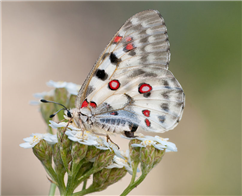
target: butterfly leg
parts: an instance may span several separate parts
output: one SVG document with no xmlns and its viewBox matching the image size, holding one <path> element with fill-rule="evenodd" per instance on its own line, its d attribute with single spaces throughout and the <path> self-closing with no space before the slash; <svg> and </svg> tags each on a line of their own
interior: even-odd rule
<svg viewBox="0 0 242 196">
<path fill-rule="evenodd" d="M 66 120 L 65 118 L 63 119 L 62 120 L 58 122 L 58 124 Z"/>
<path fill-rule="evenodd" d="M 62 139 L 61 137 L 61 142 L 62 142 L 64 135 L 68 127 L 70 122 L 71 122 L 73 118 L 70 118 L 68 121 L 66 126 L 63 132 Z"/>
<path fill-rule="evenodd" d="M 113 142 L 109 136 L 110 135 L 106 135 L 107 141 L 108 142 L 109 141 L 116 145 L 118 148 L 119 150 L 120 148 L 117 144 Z"/>
</svg>

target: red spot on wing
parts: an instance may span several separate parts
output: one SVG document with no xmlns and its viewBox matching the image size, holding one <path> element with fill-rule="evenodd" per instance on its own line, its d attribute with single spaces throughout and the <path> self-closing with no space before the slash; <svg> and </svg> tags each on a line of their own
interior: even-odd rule
<svg viewBox="0 0 242 196">
<path fill-rule="evenodd" d="M 148 127 L 150 127 L 151 123 L 148 119 L 145 119 L 145 122 Z"/>
<path fill-rule="evenodd" d="M 141 83 L 143 84 L 139 85 L 138 91 L 140 91 L 138 92 L 142 94 L 145 93 L 150 92 L 152 89 L 151 85 L 150 85 L 146 83 Z"/>
<path fill-rule="evenodd" d="M 97 106 L 95 102 L 91 101 L 90 104 L 91 107 L 96 108 Z"/>
<path fill-rule="evenodd" d="M 118 43 L 122 38 L 122 36 L 117 35 L 114 39 L 114 43 Z"/>
<path fill-rule="evenodd" d="M 117 90 L 120 86 L 120 84 L 118 80 L 114 80 L 110 81 L 108 85 L 111 90 Z"/>
<path fill-rule="evenodd" d="M 147 117 L 151 116 L 150 115 L 150 111 L 148 110 L 142 110 L 142 113 Z"/>
<path fill-rule="evenodd" d="M 88 105 L 88 101 L 85 99 L 82 104 L 81 107 L 81 108 L 89 106 Z"/>
<path fill-rule="evenodd" d="M 114 112 L 109 113 L 112 115 L 118 115 L 118 112 L 114 111 Z"/>
<path fill-rule="evenodd" d="M 130 43 L 126 45 L 125 49 L 129 51 L 133 49 L 134 49 L 134 45 L 131 43 Z"/>
<path fill-rule="evenodd" d="M 125 39 L 127 43 L 128 42 L 132 41 L 132 37 L 128 36 L 130 37 L 126 37 Z"/>
</svg>

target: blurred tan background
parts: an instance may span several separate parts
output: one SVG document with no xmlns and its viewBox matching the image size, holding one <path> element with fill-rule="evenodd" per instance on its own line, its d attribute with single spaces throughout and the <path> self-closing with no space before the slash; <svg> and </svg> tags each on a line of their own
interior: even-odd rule
<svg viewBox="0 0 242 196">
<path fill-rule="evenodd" d="M 166 21 L 171 48 L 171 58 L 170 69 L 182 85 L 186 95 L 186 105 L 182 121 L 175 129 L 159 136 L 167 137 L 178 146 L 178 153 L 167 153 L 159 165 L 153 170 L 139 187 L 132 191 L 130 195 L 241 195 L 241 143 L 240 122 L 241 118 L 240 109 L 241 39 L 241 2 L 18 2 L 2 2 L 2 9 L 3 72 L 2 79 L 2 123 L 2 195 L 48 195 L 49 182 L 42 166 L 30 149 L 21 149 L 19 144 L 32 133 L 44 133 L 47 129 L 36 106 L 30 106 L 28 102 L 33 99 L 33 93 L 47 91 L 51 89 L 45 85 L 48 80 L 73 82 L 78 84 L 82 83 L 98 57 L 115 33 L 126 20 L 137 12 L 147 9 L 158 9 Z M 131 177 L 128 173 L 122 180 L 96 195 L 119 195 L 129 183 Z M 117 137 L 113 139 L 125 150 L 127 143 Z"/>
</svg>

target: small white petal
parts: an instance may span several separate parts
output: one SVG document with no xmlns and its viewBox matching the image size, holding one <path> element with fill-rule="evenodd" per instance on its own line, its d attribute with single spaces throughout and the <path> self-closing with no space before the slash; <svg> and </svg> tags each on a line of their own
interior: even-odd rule
<svg viewBox="0 0 242 196">
<path fill-rule="evenodd" d="M 23 143 L 19 145 L 21 147 L 27 149 L 28 148 L 32 148 L 33 146 L 28 143 Z"/>
<path fill-rule="evenodd" d="M 43 139 L 46 141 L 47 141 L 47 143 L 52 145 L 57 143 L 58 142 L 57 135 L 53 135 L 49 133 L 45 134 Z"/>
<path fill-rule="evenodd" d="M 141 143 L 139 144 L 131 144 L 132 147 L 144 147 Z"/>
<path fill-rule="evenodd" d="M 159 150 L 163 150 L 166 149 L 166 146 L 164 146 L 160 144 L 157 144 L 153 146 L 155 147 L 155 148 Z"/>
<path fill-rule="evenodd" d="M 113 163 L 106 167 L 107 169 L 118 168 L 123 168 L 124 166 L 114 163 Z"/>
<path fill-rule="evenodd" d="M 65 82 L 55 82 L 51 80 L 45 84 L 47 84 L 47 86 L 48 86 L 56 88 L 64 88 L 65 87 L 67 83 Z"/>
<path fill-rule="evenodd" d="M 50 122 L 49 126 L 55 129 L 63 127 L 66 127 L 67 125 L 67 123 L 63 122 L 57 123 L 51 120 L 48 121 Z"/>
</svg>

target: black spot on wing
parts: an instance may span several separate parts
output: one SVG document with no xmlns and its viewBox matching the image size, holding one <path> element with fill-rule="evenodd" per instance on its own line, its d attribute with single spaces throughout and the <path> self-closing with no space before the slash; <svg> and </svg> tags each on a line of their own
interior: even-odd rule
<svg viewBox="0 0 242 196">
<path fill-rule="evenodd" d="M 162 102 L 161 107 L 164 111 L 169 111 L 169 107 L 167 103 L 163 103 Z"/>
<path fill-rule="evenodd" d="M 147 73 L 141 69 L 137 69 L 133 71 L 130 76 L 133 77 L 135 77 L 145 73 Z"/>
<path fill-rule="evenodd" d="M 163 116 L 158 116 L 159 122 L 164 123 L 165 119 L 165 118 L 164 114 Z"/>
<path fill-rule="evenodd" d="M 143 96 L 146 98 L 150 97 L 151 93 L 152 92 L 146 92 L 148 93 L 144 93 Z"/>
<path fill-rule="evenodd" d="M 168 84 L 167 80 L 164 80 L 162 81 L 164 86 L 169 86 L 169 82 Z"/>
<path fill-rule="evenodd" d="M 131 56 L 135 56 L 136 54 L 137 53 L 133 50 L 131 50 L 128 54 Z"/>
<path fill-rule="evenodd" d="M 157 74 L 155 73 L 150 73 L 148 72 L 144 74 L 144 77 L 157 77 Z"/>
<path fill-rule="evenodd" d="M 147 37 L 149 36 L 145 37 L 139 40 L 140 43 L 147 43 L 148 42 L 148 38 L 150 37 Z"/>
<path fill-rule="evenodd" d="M 106 70 L 97 69 L 95 74 L 97 78 L 98 78 L 104 81 L 108 78 L 108 74 L 104 71 Z"/>
<path fill-rule="evenodd" d="M 110 54 L 110 57 L 109 57 L 112 64 L 113 64 L 117 65 L 121 60 L 117 58 L 117 57 L 112 51 Z"/>
<path fill-rule="evenodd" d="M 165 91 L 167 92 L 163 92 L 160 94 L 164 97 L 162 98 L 169 99 L 169 94 L 168 96 L 169 92 Z"/>
</svg>

